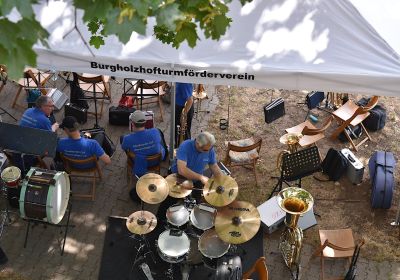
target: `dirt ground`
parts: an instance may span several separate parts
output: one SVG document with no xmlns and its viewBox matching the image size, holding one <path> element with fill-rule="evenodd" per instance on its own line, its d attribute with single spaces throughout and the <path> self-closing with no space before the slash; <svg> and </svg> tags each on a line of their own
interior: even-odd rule
<svg viewBox="0 0 400 280">
<path fill-rule="evenodd" d="M 335 229 L 349 227 L 353 229 L 356 239 L 364 238 L 366 242 L 361 254 L 366 258 L 379 261 L 386 260 L 400 261 L 399 247 L 400 243 L 399 229 L 389 225 L 394 221 L 399 204 L 400 190 L 396 189 L 391 209 L 372 209 L 370 205 L 371 186 L 368 167 L 368 161 L 375 150 L 384 150 L 392 152 L 398 157 L 400 149 L 398 142 L 400 135 L 399 125 L 400 99 L 389 97 L 380 97 L 379 101 L 387 110 L 387 121 L 384 129 L 370 134 L 374 141 L 367 141 L 355 154 L 365 166 L 364 179 L 360 185 L 352 185 L 344 175 L 338 182 L 320 182 L 310 176 L 303 179 L 303 187 L 311 193 L 315 201 L 314 211 L 321 216 L 317 218 L 318 226 L 305 232 L 305 242 L 316 246 L 319 242 L 318 229 Z M 278 153 L 287 147 L 279 143 L 279 138 L 284 134 L 285 129 L 303 122 L 307 113 L 307 105 L 298 103 L 305 101 L 306 93 L 281 90 L 273 90 L 233 87 L 229 89 L 225 87 L 218 87 L 219 104 L 210 119 L 208 129 L 216 135 L 217 141 L 217 153 L 222 160 L 226 150 L 224 142 L 228 140 L 234 140 L 257 136 L 262 137 L 261 159 L 257 167 L 259 182 L 257 187 L 251 170 L 240 167 L 233 167 L 232 172 L 240 186 L 239 199 L 249 201 L 256 205 L 262 204 L 269 195 L 276 183 L 276 179 L 271 179 L 271 176 L 279 176 L 276 164 Z M 286 115 L 270 124 L 264 122 L 263 105 L 271 101 L 271 97 L 276 98 L 280 96 L 284 98 Z M 329 136 L 337 126 L 334 121 L 326 133 L 326 137 L 318 142 L 318 147 L 323 158 L 331 147 L 338 149 L 349 147 L 349 143 L 343 143 L 338 140 L 331 140 Z M 315 108 L 312 113 L 318 117 L 317 127 L 322 125 L 323 121 L 329 114 Z M 218 121 L 222 118 L 228 118 L 228 106 L 229 108 L 229 130 L 220 130 Z M 364 96 L 354 94 L 349 96 L 351 100 L 358 100 Z M 398 182 L 399 164 L 395 170 L 396 186 Z"/>
</svg>

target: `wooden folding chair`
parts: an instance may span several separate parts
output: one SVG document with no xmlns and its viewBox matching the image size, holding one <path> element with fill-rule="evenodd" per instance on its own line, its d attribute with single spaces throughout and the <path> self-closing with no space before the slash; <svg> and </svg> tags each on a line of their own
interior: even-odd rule
<svg viewBox="0 0 400 280">
<path fill-rule="evenodd" d="M 308 120 L 296 126 L 286 129 L 286 132 L 289 133 L 301 134 L 302 136 L 299 141 L 299 146 L 303 147 L 307 147 L 311 145 L 316 145 L 316 142 L 324 138 L 325 136 L 324 132 L 328 129 L 332 122 L 333 118 L 334 117 L 330 116 L 325 121 L 321 128 L 316 127 Z"/>
<path fill-rule="evenodd" d="M 370 115 L 369 111 L 377 105 L 379 96 L 373 96 L 365 107 L 356 105 L 353 101 L 349 100 L 342 106 L 336 110 L 332 114 L 333 116 L 339 124 L 339 127 L 331 134 L 331 139 L 335 139 L 343 132 L 354 150 L 358 152 L 358 147 L 367 141 L 372 139 L 362 122 Z M 349 134 L 346 130 L 347 127 L 352 128 L 358 125 L 362 126 L 361 127 L 363 132 L 367 136 L 356 145 L 353 140 Z"/>
<path fill-rule="evenodd" d="M 152 163 L 156 162 L 157 164 L 152 166 L 148 166 L 148 171 L 151 171 L 160 174 L 161 170 L 162 153 L 158 153 L 158 154 L 151 155 L 146 157 L 147 164 L 148 163 Z M 135 163 L 135 154 L 131 151 L 127 150 L 129 151 L 125 151 L 127 156 L 127 180 L 128 186 L 131 182 L 132 176 L 132 170 Z"/>
<path fill-rule="evenodd" d="M 349 263 L 353 256 L 356 247 L 353 235 L 353 232 L 351 228 L 345 228 L 347 229 L 323 230 L 319 230 L 320 242 L 321 245 L 317 248 L 313 255 L 314 256 L 320 256 L 321 266 L 321 279 L 324 280 L 325 279 L 324 268 L 324 259 L 327 258 L 333 259 L 340 258 L 348 259 Z M 365 244 L 363 240 L 362 240 L 359 245 Z M 344 278 L 338 278 L 343 280 Z M 337 279 L 337 277 L 333 279 Z"/>
<path fill-rule="evenodd" d="M 101 170 L 99 166 L 97 157 L 94 155 L 86 159 L 74 159 L 66 156 L 62 154 L 60 154 L 62 160 L 66 171 L 71 177 L 92 178 L 92 188 L 90 194 L 84 194 L 72 192 L 73 197 L 82 198 L 90 198 L 93 202 L 95 199 L 96 183 L 96 179 L 102 179 L 102 174 Z M 88 165 L 92 166 L 88 168 L 81 168 L 77 167 L 83 165 Z M 79 174 L 73 174 L 77 172 Z M 82 173 L 87 173 L 85 174 Z"/>
<path fill-rule="evenodd" d="M 258 277 L 259 280 L 268 280 L 269 278 L 268 274 L 269 275 L 265 260 L 265 257 L 260 257 L 253 265 L 249 270 L 244 273 L 243 272 L 242 279 L 244 280 L 248 279 L 252 279 L 251 277 L 253 273 L 257 273 Z"/>
<path fill-rule="evenodd" d="M 93 94 L 93 98 L 96 93 L 96 97 L 100 100 L 100 110 L 97 114 L 98 118 L 102 117 L 104 106 L 104 100 L 106 99 L 111 101 L 111 94 L 109 88 L 108 77 L 100 75 L 96 76 L 88 74 L 80 75 L 76 73 L 73 73 L 74 80 L 77 80 L 81 89 L 87 94 Z M 95 112 L 88 112 L 88 114 L 95 115 Z"/>
<path fill-rule="evenodd" d="M 154 81 L 138 80 L 136 84 L 136 87 L 134 91 L 135 93 L 136 99 L 136 107 L 142 110 L 142 106 L 154 103 L 157 103 L 160 109 L 161 121 L 163 121 L 163 109 L 162 105 L 161 96 L 164 92 L 162 88 L 163 85 L 167 83 L 168 82 L 162 81 Z M 140 101 L 140 106 L 139 104 Z"/>
<path fill-rule="evenodd" d="M 262 139 L 257 137 L 253 137 L 251 138 L 238 140 L 236 141 L 229 141 L 225 143 L 228 149 L 227 149 L 224 161 L 224 165 L 231 167 L 238 166 L 249 167 L 253 170 L 257 186 L 258 184 L 258 180 L 256 170 L 256 164 L 259 158 L 260 148 L 261 150 Z"/>
</svg>

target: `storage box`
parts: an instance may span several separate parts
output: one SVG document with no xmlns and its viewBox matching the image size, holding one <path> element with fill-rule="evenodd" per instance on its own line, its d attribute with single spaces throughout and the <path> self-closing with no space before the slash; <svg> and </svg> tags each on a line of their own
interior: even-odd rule
<svg viewBox="0 0 400 280">
<path fill-rule="evenodd" d="M 276 195 L 259 206 L 257 208 L 260 214 L 261 220 L 266 229 L 266 231 L 270 234 L 277 230 L 278 228 L 283 222 L 285 218 L 286 214 L 279 206 L 277 202 L 277 198 Z"/>
<path fill-rule="evenodd" d="M 348 166 L 346 172 L 348 179 L 354 184 L 359 184 L 363 181 L 364 168 L 363 164 L 361 162 L 349 149 L 346 148 L 341 150 L 341 152 L 348 162 Z"/>
</svg>

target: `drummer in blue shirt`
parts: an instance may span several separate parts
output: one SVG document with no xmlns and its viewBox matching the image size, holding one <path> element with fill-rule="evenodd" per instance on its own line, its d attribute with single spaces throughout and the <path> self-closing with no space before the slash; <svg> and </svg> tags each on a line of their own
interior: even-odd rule
<svg viewBox="0 0 400 280">
<path fill-rule="evenodd" d="M 60 125 L 56 122 L 52 125 L 49 117 L 54 109 L 54 104 L 52 99 L 47 96 L 43 95 L 38 97 L 34 108 L 29 108 L 25 111 L 19 124 L 23 127 L 27 127 L 41 129 L 55 132 Z"/>
</svg>

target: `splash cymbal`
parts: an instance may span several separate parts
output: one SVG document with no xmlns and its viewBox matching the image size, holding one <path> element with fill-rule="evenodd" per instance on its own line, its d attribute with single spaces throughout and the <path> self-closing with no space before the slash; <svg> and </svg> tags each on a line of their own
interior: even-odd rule
<svg viewBox="0 0 400 280">
<path fill-rule="evenodd" d="M 154 214 L 148 211 L 138 211 L 133 213 L 127 218 L 126 225 L 128 229 L 131 233 L 138 234 L 145 234 L 149 233 L 154 230 L 157 224 L 157 220 Z"/>
<path fill-rule="evenodd" d="M 203 189 L 203 195 L 206 201 L 210 204 L 214 206 L 219 207 L 225 206 L 233 202 L 236 198 L 238 194 L 238 185 L 235 180 L 231 177 L 227 175 L 223 175 L 215 179 L 214 177 L 210 178 L 206 184 Z"/>
<path fill-rule="evenodd" d="M 169 193 L 169 189 L 167 181 L 160 175 L 152 173 L 148 173 L 139 178 L 136 185 L 136 191 L 141 200 L 149 204 L 156 204 L 160 203 L 166 199 Z"/>
<path fill-rule="evenodd" d="M 245 242 L 253 238 L 258 231 L 260 227 L 261 220 L 260 215 L 256 207 L 254 207 L 251 203 L 243 201 L 236 201 L 223 208 L 218 210 L 217 215 L 215 221 L 215 229 L 220 239 L 228 243 L 236 244 L 240 244 Z"/>
<path fill-rule="evenodd" d="M 193 182 L 190 180 L 188 180 L 181 176 L 175 173 L 171 174 L 165 178 L 168 183 L 169 189 L 169 196 L 176 198 L 183 198 L 189 195 L 192 191 L 193 186 Z"/>
</svg>

